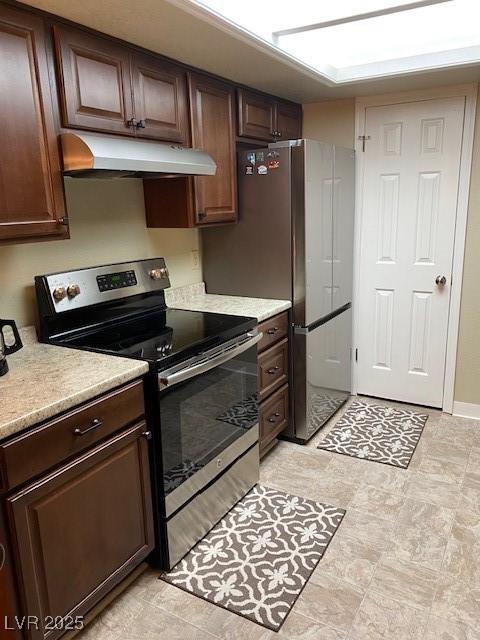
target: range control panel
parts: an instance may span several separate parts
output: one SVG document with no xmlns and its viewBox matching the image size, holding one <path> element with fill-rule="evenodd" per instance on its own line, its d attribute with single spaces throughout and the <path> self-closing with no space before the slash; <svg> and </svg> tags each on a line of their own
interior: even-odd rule
<svg viewBox="0 0 480 640">
<path fill-rule="evenodd" d="M 57 313 L 85 307 L 103 302 L 156 291 L 170 287 L 169 273 L 163 258 L 155 258 L 144 260 L 89 268 L 68 272 L 51 274 L 37 277 L 36 281 L 41 281 L 43 290 L 47 289 L 52 309 Z"/>
<path fill-rule="evenodd" d="M 134 269 L 126 271 L 99 275 L 96 278 L 98 286 L 100 292 L 108 291 L 116 289 L 134 286 L 138 284 Z"/>
</svg>

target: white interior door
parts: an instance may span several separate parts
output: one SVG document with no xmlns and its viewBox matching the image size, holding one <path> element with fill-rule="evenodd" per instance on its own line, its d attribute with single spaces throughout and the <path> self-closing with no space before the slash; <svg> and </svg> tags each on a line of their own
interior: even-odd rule
<svg viewBox="0 0 480 640">
<path fill-rule="evenodd" d="M 361 240 L 357 307 L 358 345 L 357 387 L 358 393 L 438 407 L 442 407 L 450 293 L 465 101 L 463 97 L 450 98 L 366 108 L 365 133 L 370 137 L 365 147 Z"/>
</svg>

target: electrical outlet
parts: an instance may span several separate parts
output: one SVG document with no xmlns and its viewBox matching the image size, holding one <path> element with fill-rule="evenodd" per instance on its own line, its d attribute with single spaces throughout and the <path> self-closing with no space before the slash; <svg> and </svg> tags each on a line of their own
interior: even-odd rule
<svg viewBox="0 0 480 640">
<path fill-rule="evenodd" d="M 200 262 L 199 251 L 197 250 L 192 250 L 191 253 L 192 269 L 197 270 L 200 268 Z"/>
</svg>

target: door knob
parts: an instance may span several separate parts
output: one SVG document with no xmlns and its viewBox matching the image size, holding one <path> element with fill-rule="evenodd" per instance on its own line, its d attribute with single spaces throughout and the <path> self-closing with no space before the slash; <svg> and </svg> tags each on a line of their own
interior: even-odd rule
<svg viewBox="0 0 480 640">
<path fill-rule="evenodd" d="M 435 280 L 436 285 L 440 286 L 444 286 L 446 284 L 447 280 L 445 276 L 442 276 L 438 275 Z"/>
</svg>

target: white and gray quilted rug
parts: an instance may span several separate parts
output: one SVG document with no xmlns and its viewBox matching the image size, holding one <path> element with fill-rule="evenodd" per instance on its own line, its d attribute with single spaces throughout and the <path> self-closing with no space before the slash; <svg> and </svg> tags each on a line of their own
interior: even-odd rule
<svg viewBox="0 0 480 640">
<path fill-rule="evenodd" d="M 402 409 L 372 404 L 361 400 L 354 400 L 338 422 L 318 445 L 318 448 L 350 456 L 382 463 L 403 468 L 407 468 L 423 431 L 428 415 L 407 409 Z"/>
<path fill-rule="evenodd" d="M 344 515 L 344 510 L 285 493 L 277 490 L 257 485 L 200 542 L 168 573 L 163 575 L 162 579 L 187 591 L 236 613 L 277 632 L 281 626 L 317 564 L 325 552 Z"/>
</svg>

